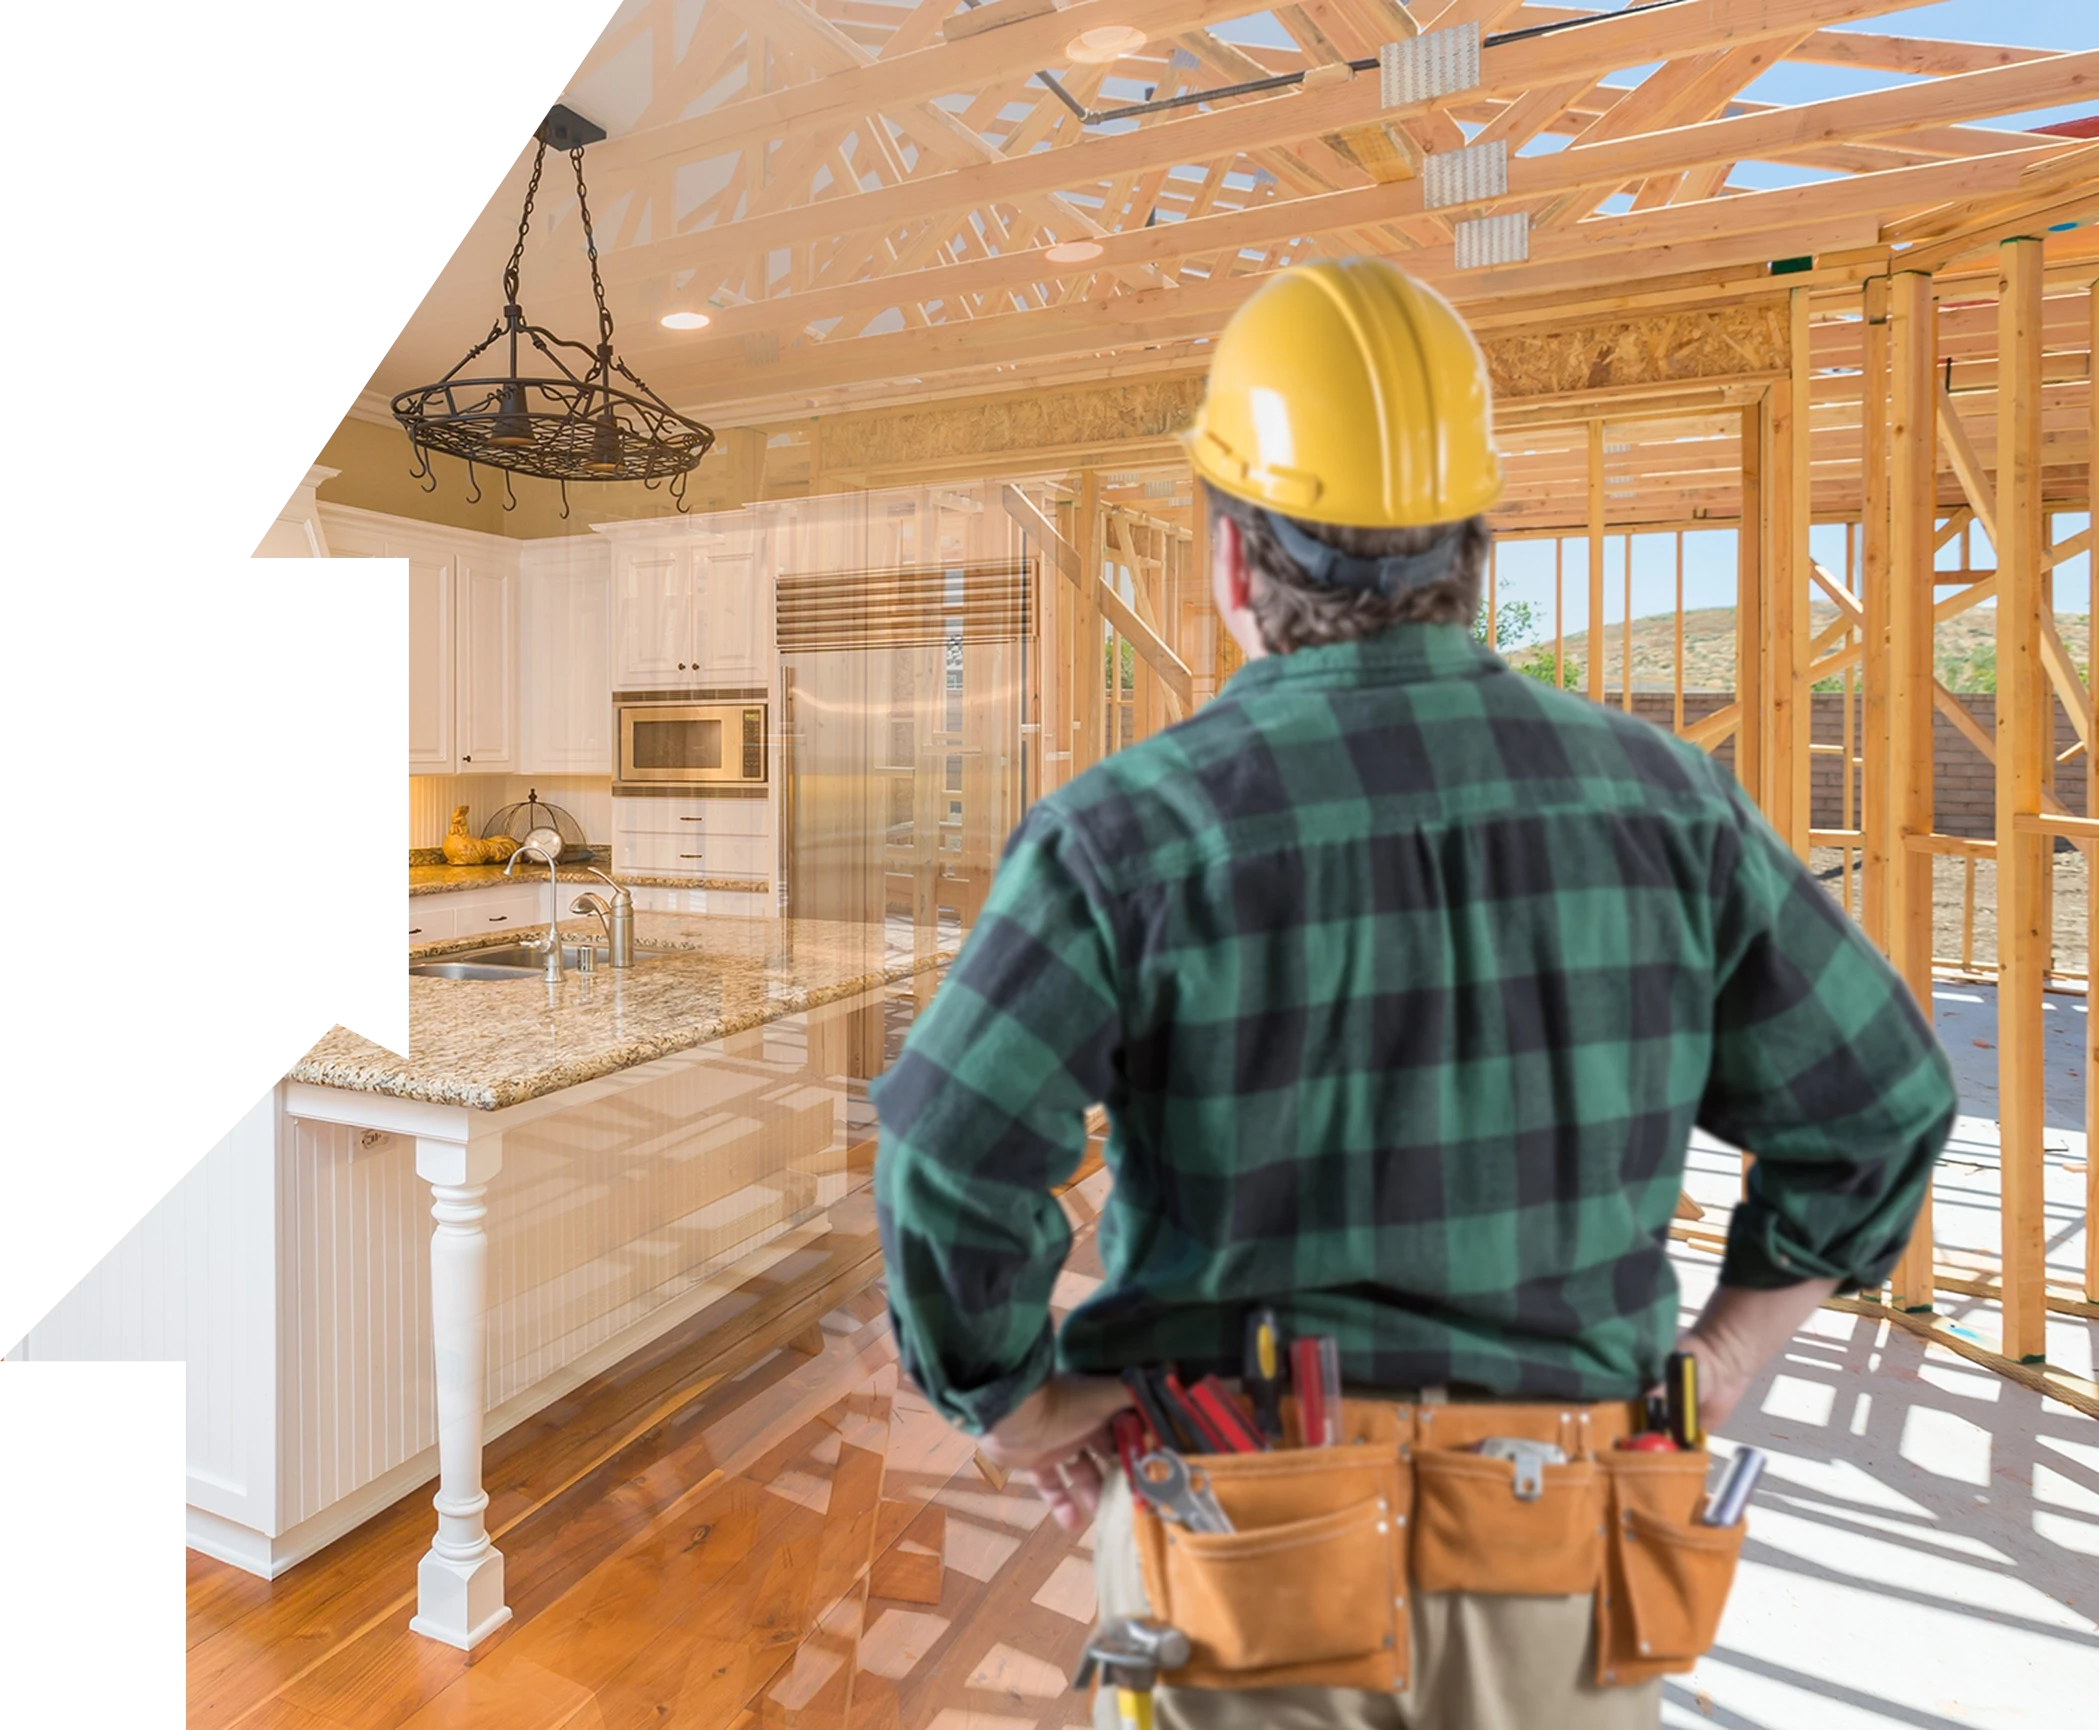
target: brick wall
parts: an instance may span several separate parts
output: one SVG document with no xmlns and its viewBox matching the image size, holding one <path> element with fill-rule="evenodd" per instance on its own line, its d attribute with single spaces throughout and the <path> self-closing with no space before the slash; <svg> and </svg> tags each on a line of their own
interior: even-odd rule
<svg viewBox="0 0 2099 1730">
<path fill-rule="evenodd" d="M 1985 839 L 1994 835 L 1994 770 L 1944 714 L 1934 711 L 1934 797 L 1937 832 Z M 1819 829 L 1843 828 L 1841 761 L 1836 753 L 1816 754 L 1811 769 L 1812 825 Z M 1843 699 L 1840 693 L 1816 693 L 1812 700 L 1812 737 L 1816 743 L 1841 744 Z M 2085 815 L 2083 759 L 2081 755 L 2059 768 L 2057 792 L 2067 810 Z M 1633 712 L 1666 727 L 1671 722 L 1673 703 L 1671 693 L 1634 691 Z M 1734 701 L 1733 693 L 1685 692 L 1685 723 L 1693 723 Z M 1995 695 L 1983 694 L 1959 698 L 1985 736 L 1995 736 Z M 2053 704 L 2057 756 L 2076 742 L 2076 732 L 2060 702 Z M 1853 748 L 1860 753 L 1859 729 L 1863 724 L 1863 702 L 1855 699 Z M 1731 738 L 1713 755 L 1732 770 L 1735 744 Z"/>
</svg>

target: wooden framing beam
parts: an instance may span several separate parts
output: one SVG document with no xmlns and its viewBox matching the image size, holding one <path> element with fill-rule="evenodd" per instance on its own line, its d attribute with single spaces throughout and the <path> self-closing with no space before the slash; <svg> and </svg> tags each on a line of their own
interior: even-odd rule
<svg viewBox="0 0 2099 1730">
<path fill-rule="evenodd" d="M 769 364 L 750 360 L 740 340 L 706 334 L 670 364 L 657 343 L 635 352 L 667 400 L 704 390 L 710 401 L 735 401 L 759 385 L 771 391 L 814 391 L 966 365 L 1100 352 L 1111 346 L 1214 334 L 1262 280 L 1258 272 L 1126 294 L 1098 294 L 1054 310 L 974 319 L 972 323 L 805 344 Z M 1924 174 L 2014 174 L 2020 157 L 1988 157 L 1956 168 L 1917 168 L 1616 216 L 1601 216 L 1540 238 L 1527 265 L 1508 265 L 1487 273 L 1457 269 L 1453 248 L 1418 248 L 1405 257 L 1414 276 L 1467 304 L 1485 294 L 1532 294 L 1553 285 L 1565 289 L 1700 265 L 1741 267 L 1786 247 L 1870 243 L 1890 199 L 1915 196 Z M 1393 187 L 1368 187 L 1340 197 L 1384 197 Z M 913 283 L 911 293 L 929 296 L 933 283 Z M 987 258 L 958 268 L 1008 264 Z M 1015 255 L 1035 275 L 1031 256 Z M 897 296 L 884 287 L 884 305 Z"/>
<path fill-rule="evenodd" d="M 1700 320 L 1715 308 L 1754 304 L 1774 290 L 1766 263 L 1671 272 L 1643 283 L 1626 281 L 1621 260 L 1616 284 L 1568 283 L 1552 294 L 1534 291 L 1482 299 L 1460 292 L 1466 318 L 1483 340 L 1496 334 L 1558 328 L 1574 321 L 1649 314 Z M 1141 353 L 1100 341 L 1086 353 L 973 359 L 949 371 L 894 373 L 854 395 L 864 407 L 915 403 L 1041 384 L 1057 386 L 1106 377 L 1120 378 L 1203 364 L 1208 339 L 1199 331 L 1179 333 L 1152 330 L 1131 338 Z M 829 387 L 807 385 L 800 391 L 758 391 L 733 400 L 710 394 L 708 412 L 716 419 L 747 423 L 806 418 L 811 394 Z M 2099 230 L 2052 236 L 2048 242 L 2051 287 L 2083 292 L 2099 269 Z M 1795 283 L 1822 292 L 1852 289 L 1887 269 L 1886 255 L 1878 249 L 1826 257 Z M 1533 405 L 1527 419 L 1578 423 L 1595 411 L 1572 390 L 1563 398 Z M 1715 407 L 1738 405 L 1761 387 L 1717 380 L 1693 394 Z M 2065 498 L 2073 473 L 2075 497 L 2083 499 L 2082 433 L 2075 448 L 2063 450 L 2061 471 L 2050 483 Z M 1985 286 L 1972 267 L 1963 266 L 1943 276 L 1953 294 Z M 1640 406 L 1643 412 L 1669 412 L 1688 397 L 1654 391 Z M 1818 493 L 1817 512 L 1856 511 L 1854 502 L 1826 500 Z M 1732 494 L 1724 501 L 1708 501 L 1708 514 L 1733 518 Z M 1514 405 L 1497 423 L 1512 425 L 1524 415 L 1524 405 Z M 1667 516 L 1690 520 L 1689 503 Z M 1615 415 L 1631 406 L 1613 402 L 1607 411 Z"/>
<path fill-rule="evenodd" d="M 1877 277 L 1866 284 L 1862 296 L 1863 333 L 1861 579 L 1864 762 L 1861 769 L 1860 812 L 1863 833 L 1860 914 L 1862 927 L 1884 953 L 1892 953 L 1889 925 L 1889 866 L 1897 847 L 1898 819 L 1891 802 L 1889 748 L 1892 727 L 1890 629 L 1891 548 L 1889 401 L 1889 281 Z"/>
<path fill-rule="evenodd" d="M 597 147 L 604 169 L 624 170 L 668 155 L 695 161 L 761 139 L 795 135 L 859 112 L 975 89 L 1017 65 L 1063 67 L 1063 45 L 1094 25 L 1133 25 L 1156 40 L 1239 15 L 1232 0 L 1082 0 L 1064 10 L 956 42 L 933 44 L 851 73 L 744 97 L 702 115 L 631 133 Z M 1682 4 L 1646 16 L 1605 15 L 1591 26 L 1492 46 L 1482 52 L 1483 94 L 1519 92 L 1540 85 L 1812 30 L 1821 25 L 1900 10 L 1909 0 L 1683 0 Z M 1386 112 L 1377 105 L 1377 80 L 1357 80 L 1314 93 L 1291 92 L 1264 102 L 1197 117 L 1203 120 L 1242 116 L 1280 101 L 1295 103 L 1313 123 L 1298 138 L 1365 122 L 1413 118 L 1449 104 L 1442 100 Z M 1185 120 L 1158 126 L 1161 131 L 1195 124 Z"/>
<path fill-rule="evenodd" d="M 1937 328 L 1932 278 L 1906 271 L 1890 278 L 1888 297 L 1888 533 L 1887 757 L 1884 822 L 1888 835 L 1886 952 L 1928 1020 L 1932 1015 L 1933 860 L 1908 844 L 1933 830 L 1933 663 L 1931 574 L 1935 555 L 1936 507 Z M 1899 1311 L 1928 1308 L 1934 1303 L 1931 1200 L 1927 1189 L 1912 1236 L 1891 1277 L 1891 1300 Z"/>
<path fill-rule="evenodd" d="M 1036 537 L 1059 570 L 1097 607 L 1113 626 L 1152 667 L 1186 713 L 1193 709 L 1193 677 L 1189 669 L 1151 626 L 1100 576 L 1097 557 L 1091 560 L 1068 541 L 1020 489 L 1009 484 L 1001 489 L 1001 501 L 1008 515 L 1028 533 Z M 1093 512 L 1098 515 L 1098 472 L 1088 470 Z M 1083 520 L 1079 532 L 1088 534 Z"/>
<path fill-rule="evenodd" d="M 1174 652 L 1161 631 L 1158 617 L 1148 598 L 1144 557 L 1136 545 L 1129 513 L 1115 508 L 1107 514 L 1107 530 L 1132 575 L 1134 599 L 1131 610 L 1142 625 L 1151 632 L 1163 651 L 1171 656 Z M 1164 685 L 1163 693 L 1170 707 L 1172 721 L 1178 721 L 1188 713 L 1193 697 L 1192 672 L 1185 692 L 1170 684 Z M 1156 670 L 1156 663 L 1150 655 L 1144 655 L 1148 670 Z"/>
<path fill-rule="evenodd" d="M 1951 396 L 1942 383 L 1938 387 L 1937 428 L 1951 465 L 1974 516 L 1994 548 L 1998 545 L 1997 520 L 1998 511 L 1989 476 Z M 2001 409 L 2003 381 L 2000 365 L 1999 402 Z M 2041 393 L 2036 389 L 2034 407 L 2038 411 Z"/>
<path fill-rule="evenodd" d="M 1773 522 L 1776 549 L 1770 580 L 1774 599 L 1769 628 L 1776 656 L 1772 674 L 1773 789 L 1783 785 L 1779 809 L 1785 819 L 1781 829 L 1804 862 L 1811 848 L 1811 708 L 1808 676 L 1810 621 L 1809 589 L 1816 570 L 1810 551 L 1812 450 L 1809 403 L 1811 373 L 1810 292 L 1795 288 L 1789 297 L 1791 374 L 1787 380 L 1772 387 L 1771 430 L 1775 483 L 1767 497 L 1778 506 Z"/>
<path fill-rule="evenodd" d="M 1587 433 L 1587 574 L 1588 614 L 1586 686 L 1589 699 L 1600 704 L 1605 700 L 1605 657 L 1606 653 L 1604 553 L 1605 529 L 1604 426 L 1600 420 L 1590 420 Z"/>
<path fill-rule="evenodd" d="M 849 339 L 810 341 L 775 361 L 753 362 L 741 342 L 753 318 L 790 333 L 844 305 L 874 311 L 902 300 L 942 298 L 944 270 L 972 291 L 1057 279 L 1038 252 L 1027 251 L 849 285 L 825 295 L 773 297 L 757 309 L 725 309 L 715 326 L 688 343 L 647 335 L 631 355 L 672 398 L 705 387 L 717 401 L 761 385 L 770 390 L 816 389 L 964 364 L 977 357 L 1000 361 L 1096 351 L 1107 344 L 1211 334 L 1262 279 L 1260 270 L 1126 293 L 1095 293 L 1049 310 Z M 1418 247 L 1404 254 L 1409 271 L 1461 301 L 1631 281 L 1672 271 L 1757 264 L 1794 245 L 1820 251 L 1875 244 L 1884 213 L 1951 181 L 2015 187 L 2023 155 L 1897 170 L 1589 220 L 1534 237 L 1531 262 L 1484 272 L 1459 270 L 1452 246 Z M 1279 225 L 1289 234 L 1351 229 L 1389 216 L 1415 182 L 1281 201 L 1277 205 L 1098 237 L 1104 255 L 1087 267 L 1150 265 L 1213 250 L 1237 251 Z M 765 217 L 726 230 L 753 252 L 739 231 L 772 221 Z M 827 201 L 821 221 L 837 222 L 836 201 Z"/>
<path fill-rule="evenodd" d="M 2041 814 L 2050 696 L 2041 662 L 2042 566 L 2045 526 L 2040 480 L 2043 245 L 2037 237 L 2005 242 L 2000 293 L 1999 459 L 1996 501 L 1998 584 L 1996 616 L 1998 1034 L 2004 1353 L 2026 1364 L 2046 1360 L 2043 995 L 2048 959 L 2046 876 L 2050 851 L 2045 839 L 2021 823 Z"/>
<path fill-rule="evenodd" d="M 1766 483 L 1762 402 L 1741 409 L 1738 448 L 1740 506 L 1737 539 L 1736 623 L 1736 686 L 1742 713 L 1736 732 L 1735 774 L 1749 797 L 1761 805 L 1765 797 L 1764 550 L 1760 528 Z"/>
<path fill-rule="evenodd" d="M 1876 33 L 1821 29 L 1804 39 L 1788 57 L 1805 62 L 1856 67 L 1936 79 L 1961 75 L 1991 67 L 2013 65 L 2043 57 L 2047 51 L 2021 47 L 1914 38 Z"/>
<path fill-rule="evenodd" d="M 1120 136 L 1085 139 L 1074 148 L 1010 155 L 891 186 L 818 201 L 802 210 L 736 223 L 754 253 L 844 231 L 885 231 L 934 216 L 1112 180 L 1159 165 L 1195 161 L 1297 141 L 1347 123 L 1379 121 L 1372 79 L 1309 97 L 1291 95 L 1148 126 Z M 1535 198 L 1613 185 L 1697 163 L 1785 157 L 1835 140 L 1904 131 L 1959 115 L 2075 100 L 2095 87 L 2099 55 L 2077 55 L 1975 75 L 1976 83 L 1956 80 L 1761 112 L 1512 162 L 1511 197 Z M 605 259 L 606 280 L 614 285 L 692 268 L 695 259 L 721 250 L 721 228 L 619 250 Z M 1337 206 L 1329 218 L 1302 199 L 1280 201 L 1267 217 L 1272 226 L 1283 209 L 1299 210 L 1299 227 L 1277 229 L 1278 236 L 1352 226 L 1354 205 Z M 1391 188 L 1390 215 L 1422 214 L 1420 187 L 1414 184 Z M 598 147 L 609 167 L 643 135 L 631 135 Z M 1154 246 L 1174 244 L 1176 223 L 1136 233 Z M 902 94 L 888 91 L 873 106 L 908 106 Z M 1325 111 L 1344 99 L 1362 110 L 1351 117 Z M 839 125 L 855 124 L 856 115 L 840 113 Z M 2046 147 L 2054 152 L 2075 148 L 2066 141 Z M 812 305 L 808 319 L 830 315 Z"/>
<path fill-rule="evenodd" d="M 2038 1362 L 1997 1352 L 1968 1332 L 1936 1317 L 1855 1297 L 1828 1299 L 1825 1308 L 1887 1321 L 2035 1391 L 2093 1417 L 2099 1418 L 2099 1384 Z"/>
<path fill-rule="evenodd" d="M 1099 762 L 1105 748 L 1104 634 L 1101 613 L 1101 544 L 1100 475 L 1095 469 L 1082 472 L 1078 493 L 1070 508 L 1072 530 L 1067 546 L 1076 559 L 1075 563 L 1050 543 L 1059 568 L 1076 583 L 1072 644 L 1073 728 L 1071 770 L 1075 776 Z M 1010 498 L 1006 500 L 1009 515 L 1014 507 Z"/>
</svg>

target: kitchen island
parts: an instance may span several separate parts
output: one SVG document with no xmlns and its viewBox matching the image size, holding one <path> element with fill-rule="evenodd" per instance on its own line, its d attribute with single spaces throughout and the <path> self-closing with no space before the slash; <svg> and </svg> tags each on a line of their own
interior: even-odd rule
<svg viewBox="0 0 2099 1730">
<path fill-rule="evenodd" d="M 251 1571 L 275 1576 L 438 1473 L 438 1532 L 417 1574 L 416 1631 L 465 1649 L 507 1621 L 501 1559 L 484 1526 L 483 1443 L 753 1280 L 808 1251 L 840 1208 L 862 1216 L 872 1151 L 863 1080 L 881 1069 L 891 1021 L 906 1018 L 943 956 L 914 956 L 911 932 L 840 923 L 639 914 L 637 944 L 657 953 L 627 969 L 501 980 L 410 977 L 410 1052 L 398 1056 L 337 1028 L 294 1065 L 285 1080 L 12 1354 L 27 1357 L 186 1357 L 190 1365 L 190 1544 Z M 469 954 L 486 940 L 423 945 L 411 962 Z M 587 942 L 592 922 L 564 921 L 564 936 Z"/>
</svg>

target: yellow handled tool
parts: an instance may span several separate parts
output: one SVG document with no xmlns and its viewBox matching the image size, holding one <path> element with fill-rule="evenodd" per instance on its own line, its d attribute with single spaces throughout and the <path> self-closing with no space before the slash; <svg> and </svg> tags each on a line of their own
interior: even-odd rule
<svg viewBox="0 0 2099 1730">
<path fill-rule="evenodd" d="M 1107 1685 L 1115 1689 L 1121 1730 L 1155 1730 L 1153 1693 L 1161 1670 L 1174 1670 L 1188 1663 L 1192 1649 L 1185 1634 L 1165 1624 L 1138 1618 L 1123 1618 L 1096 1629 L 1086 1647 L 1080 1668 L 1074 1679 L 1074 1688 L 1088 1687 L 1098 1669 Z"/>
<path fill-rule="evenodd" d="M 1121 1730 L 1154 1730 L 1153 1696 L 1150 1689 L 1141 1690 L 1119 1687 L 1116 1689 L 1117 1707 Z"/>
</svg>

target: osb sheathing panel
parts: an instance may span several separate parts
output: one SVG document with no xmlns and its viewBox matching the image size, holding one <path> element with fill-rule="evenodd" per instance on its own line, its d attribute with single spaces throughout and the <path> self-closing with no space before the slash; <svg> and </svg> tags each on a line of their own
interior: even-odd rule
<svg viewBox="0 0 2099 1730">
<path fill-rule="evenodd" d="M 1619 319 L 1544 333 L 1513 333 L 1490 336 L 1482 344 L 1497 397 L 1504 400 L 1785 373 L 1790 364 L 1788 312 L 1783 300 Z"/>
<path fill-rule="evenodd" d="M 950 468 L 965 459 L 1035 454 L 1051 460 L 1097 453 L 1111 459 L 1116 446 L 1166 437 L 1189 423 L 1202 395 L 1202 374 L 1092 383 L 1058 389 L 823 418 L 821 437 L 825 472 L 892 471 L 907 465 Z M 1788 321 L 1782 301 L 1625 318 L 1542 333 L 1492 335 L 1481 343 L 1498 398 L 1502 401 L 1777 375 L 1788 367 Z"/>
<path fill-rule="evenodd" d="M 1164 378 L 1110 382 L 909 409 L 826 418 L 823 428 L 824 467 L 831 472 L 895 467 L 907 463 L 946 464 L 971 455 L 999 456 L 1017 452 L 1082 450 L 1167 435 L 1188 424 L 1202 394 L 1201 374 Z"/>
</svg>

